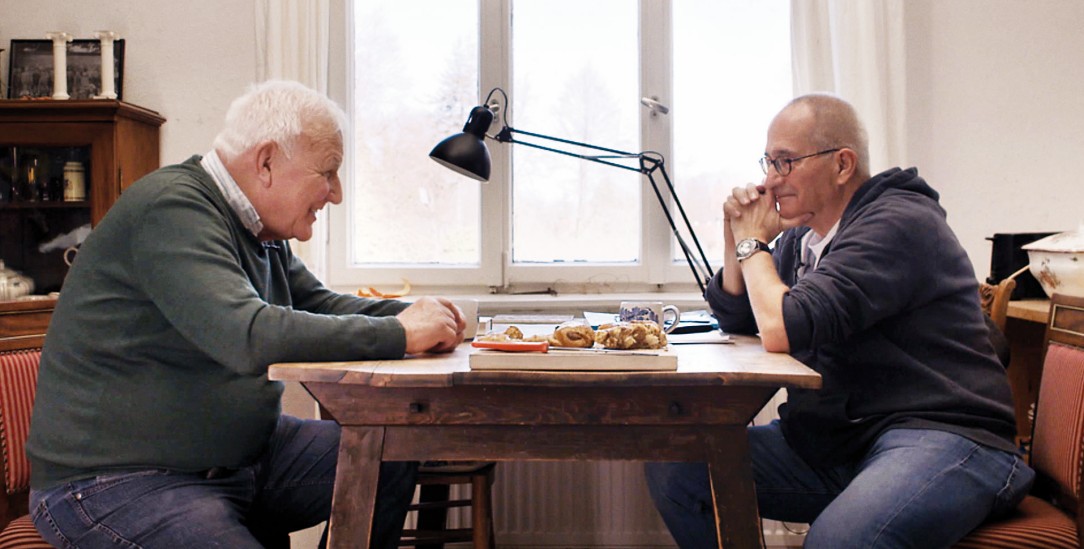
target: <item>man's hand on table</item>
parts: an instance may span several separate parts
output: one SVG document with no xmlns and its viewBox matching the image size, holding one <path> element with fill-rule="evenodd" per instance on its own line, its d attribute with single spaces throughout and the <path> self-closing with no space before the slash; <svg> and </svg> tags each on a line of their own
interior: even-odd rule
<svg viewBox="0 0 1084 549">
<path fill-rule="evenodd" d="M 463 340 L 466 323 L 459 308 L 450 301 L 444 298 L 422 297 L 401 312 L 396 316 L 406 331 L 406 354 L 417 354 L 429 352 L 449 352 L 455 349 Z"/>
</svg>

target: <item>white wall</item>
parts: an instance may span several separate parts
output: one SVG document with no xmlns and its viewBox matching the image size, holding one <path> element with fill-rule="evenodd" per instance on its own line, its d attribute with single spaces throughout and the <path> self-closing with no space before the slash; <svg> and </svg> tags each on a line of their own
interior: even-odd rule
<svg viewBox="0 0 1084 549">
<path fill-rule="evenodd" d="M 1084 66 L 1079 57 L 1084 51 L 1084 3 L 1074 0 L 907 0 L 909 160 L 941 193 L 950 224 L 968 251 L 980 277 L 989 275 L 991 244 L 983 239 L 997 233 L 1071 230 L 1084 220 L 1084 186 L 1080 177 L 1084 155 Z"/>
<path fill-rule="evenodd" d="M 119 33 L 125 41 L 123 100 L 160 112 L 167 121 L 161 128 L 161 160 L 167 164 L 181 161 L 193 154 L 206 152 L 219 128 L 230 101 L 255 79 L 254 4 L 252 0 L 225 0 L 190 2 L 166 0 L 121 1 L 115 0 L 0 0 L 0 47 L 9 49 L 11 39 L 43 39 L 48 31 L 64 31 L 80 39 L 91 39 L 95 30 L 111 30 Z M 1 79 L 7 82 L 9 51 L 2 54 Z"/>
</svg>

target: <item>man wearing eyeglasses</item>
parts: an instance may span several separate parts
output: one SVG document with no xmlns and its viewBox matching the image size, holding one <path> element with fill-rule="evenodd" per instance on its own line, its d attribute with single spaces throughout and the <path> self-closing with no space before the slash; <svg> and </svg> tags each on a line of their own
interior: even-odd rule
<svg viewBox="0 0 1084 549">
<path fill-rule="evenodd" d="M 1035 478 L 1014 447 L 1015 423 L 1006 373 L 994 353 L 978 301 L 977 280 L 968 257 L 947 224 L 936 193 L 914 170 L 895 168 L 870 176 L 866 133 L 852 106 L 835 96 L 816 94 L 793 99 L 774 119 L 768 131 L 763 184 L 735 188 L 724 204 L 725 265 L 708 286 L 706 297 L 724 332 L 758 333 L 767 351 L 789 353 L 823 375 L 822 390 L 792 389 L 779 409 L 780 419 L 748 429 L 760 513 L 764 518 L 810 523 L 805 548 L 878 547 L 949 547 L 986 519 L 1014 509 Z M 715 547 L 715 525 L 706 467 L 702 464 L 648 464 L 646 471 L 653 498 L 676 541 L 684 548 Z"/>
</svg>

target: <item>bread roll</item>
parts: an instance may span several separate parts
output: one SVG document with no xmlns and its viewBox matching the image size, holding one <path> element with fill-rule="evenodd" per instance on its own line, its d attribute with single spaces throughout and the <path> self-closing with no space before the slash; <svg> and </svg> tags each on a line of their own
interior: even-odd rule
<svg viewBox="0 0 1084 549">
<path fill-rule="evenodd" d="M 585 348 L 592 347 L 595 342 L 595 332 L 591 327 L 581 322 L 572 321 L 563 323 L 557 327 L 552 335 L 549 339 L 550 344 L 559 347 L 568 347 Z"/>
<path fill-rule="evenodd" d="M 601 325 L 595 333 L 595 341 L 606 349 L 660 349 L 666 347 L 667 343 L 665 334 L 659 327 L 657 323 L 649 321 L 633 321 Z"/>
<path fill-rule="evenodd" d="M 491 332 L 475 338 L 480 341 L 506 342 L 511 341 L 519 341 L 523 340 L 523 333 L 517 326 L 510 326 L 502 333 Z"/>
</svg>

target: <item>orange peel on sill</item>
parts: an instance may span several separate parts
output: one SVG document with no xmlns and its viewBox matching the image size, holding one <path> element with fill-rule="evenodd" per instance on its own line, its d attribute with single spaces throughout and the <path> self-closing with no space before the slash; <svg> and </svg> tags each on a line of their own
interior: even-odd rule
<svg viewBox="0 0 1084 549">
<path fill-rule="evenodd" d="M 410 282 L 406 279 L 402 279 L 404 284 L 402 288 L 396 291 L 390 292 L 381 292 L 372 287 L 360 288 L 357 291 L 357 296 L 361 297 L 378 298 L 382 298 L 386 299 L 403 297 L 409 294 L 412 288 Z"/>
</svg>

